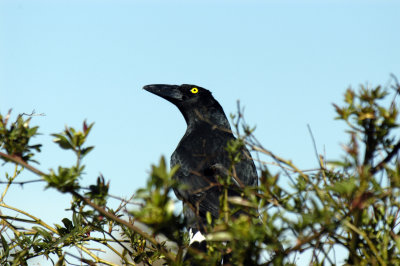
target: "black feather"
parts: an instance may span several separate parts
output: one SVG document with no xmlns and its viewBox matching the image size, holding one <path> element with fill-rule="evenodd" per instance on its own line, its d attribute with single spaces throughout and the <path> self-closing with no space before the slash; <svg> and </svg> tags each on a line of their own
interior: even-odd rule
<svg viewBox="0 0 400 266">
<path fill-rule="evenodd" d="M 174 177 L 182 187 L 174 190 L 177 197 L 183 201 L 184 209 L 184 214 L 188 222 L 188 227 L 201 230 L 202 225 L 206 220 L 206 213 L 210 212 L 213 218 L 219 217 L 219 200 L 222 190 L 217 181 L 217 176 L 226 176 L 231 166 L 231 162 L 226 148 L 229 141 L 234 140 L 228 120 L 220 104 L 215 100 L 210 91 L 195 85 L 184 84 L 180 86 L 159 84 L 145 86 L 144 89 L 166 99 L 176 105 L 185 118 L 187 125 L 187 130 L 171 157 L 171 167 L 178 164 L 180 168 Z M 235 170 L 240 183 L 235 185 L 257 186 L 257 172 L 253 161 L 248 150 L 243 146 L 241 161 L 235 165 Z M 229 191 L 229 195 L 236 195 L 236 190 L 233 186 Z"/>
</svg>

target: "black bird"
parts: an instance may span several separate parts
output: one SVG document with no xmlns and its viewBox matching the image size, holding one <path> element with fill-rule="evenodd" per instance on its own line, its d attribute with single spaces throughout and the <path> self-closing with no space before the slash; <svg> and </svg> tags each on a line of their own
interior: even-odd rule
<svg viewBox="0 0 400 266">
<path fill-rule="evenodd" d="M 167 100 L 177 106 L 187 122 L 187 130 L 171 157 L 171 167 L 178 164 L 180 168 L 174 177 L 183 188 L 173 189 L 177 197 L 183 201 L 184 213 L 188 228 L 192 236 L 191 242 L 196 241 L 202 242 L 205 238 L 199 233 L 203 232 L 203 225 L 206 221 L 206 213 L 209 212 L 213 218 L 217 218 L 219 214 L 220 204 L 219 200 L 223 189 L 218 185 L 217 176 L 226 176 L 232 164 L 226 149 L 228 142 L 235 139 L 233 135 L 227 118 L 220 104 L 215 100 L 210 91 L 198 86 L 185 84 L 179 86 L 175 85 L 156 84 L 144 86 L 144 89 Z M 233 178 L 232 188 L 228 190 L 229 196 L 239 195 L 236 189 L 243 186 L 256 186 L 258 178 L 255 166 L 250 154 L 244 146 L 241 152 L 241 161 L 234 166 L 237 179 Z"/>
</svg>

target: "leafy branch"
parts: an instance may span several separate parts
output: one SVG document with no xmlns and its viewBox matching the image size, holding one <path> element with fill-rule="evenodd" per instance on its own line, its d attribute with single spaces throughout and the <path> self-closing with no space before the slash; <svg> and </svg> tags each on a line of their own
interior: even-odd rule
<svg viewBox="0 0 400 266">
<path fill-rule="evenodd" d="M 295 265 L 297 257 L 308 251 L 310 263 L 314 265 L 336 265 L 340 259 L 350 265 L 400 265 L 400 165 L 398 155 L 400 148 L 398 113 L 398 97 L 400 86 L 395 78 L 395 84 L 389 88 L 361 86 L 358 90 L 349 89 L 345 92 L 343 106 L 334 105 L 338 119 L 347 125 L 347 140 L 343 147 L 343 156 L 335 160 L 328 160 L 327 156 L 318 153 L 315 138 L 308 126 L 316 156 L 316 167 L 312 169 L 301 169 L 293 162 L 278 155 L 262 145 L 254 135 L 255 129 L 245 122 L 243 111 L 238 103 L 238 112 L 232 119 L 237 140 L 229 143 L 227 148 L 233 165 L 242 159 L 238 150 L 245 145 L 251 149 L 254 160 L 258 165 L 259 185 L 254 187 L 237 186 L 238 196 L 232 197 L 222 192 L 220 217 L 213 219 L 209 216 L 204 226 L 207 240 L 207 251 L 203 253 L 189 247 L 183 214 L 175 209 L 176 201 L 171 190 L 179 185 L 172 178 L 177 168 L 169 170 L 164 158 L 154 165 L 145 187 L 138 189 L 132 198 L 127 200 L 109 195 L 110 182 L 100 175 L 94 184 L 82 188 L 80 181 L 85 167 L 84 158 L 94 149 L 85 145 L 93 125 L 84 121 L 81 131 L 67 126 L 61 133 L 52 134 L 60 148 L 74 153 L 77 161 L 70 167 L 61 166 L 46 173 L 31 165 L 40 149 L 40 144 L 31 145 L 32 138 L 38 134 L 38 127 L 30 127 L 31 116 L 19 115 L 14 123 L 10 122 L 10 112 L 5 116 L 0 116 L 0 156 L 6 164 L 14 164 L 13 172 L 6 175 L 5 187 L 0 198 L 0 241 L 0 263 L 6 265 L 19 264 L 24 266 L 31 257 L 58 258 L 58 265 L 66 264 L 68 259 L 74 259 L 90 265 L 100 264 L 116 265 L 94 254 L 90 247 L 90 243 L 97 243 L 119 257 L 122 264 L 133 265 L 140 263 L 151 265 L 158 261 L 170 265 L 218 265 L 222 259 L 235 265 Z M 61 225 L 50 226 L 39 218 L 6 203 L 8 189 L 14 184 L 26 184 L 31 181 L 16 181 L 21 172 L 26 169 L 40 177 L 47 187 L 71 195 L 71 206 L 72 218 L 64 218 Z M 222 173 L 216 185 L 226 192 L 229 185 L 237 179 L 237 173 L 232 169 L 217 169 Z M 114 210 L 109 207 L 109 198 L 121 201 L 120 206 Z M 69 252 L 68 247 L 76 246 L 84 255 L 79 255 Z M 187 251 L 191 254 L 191 261 L 183 261 Z M 235 220 L 233 213 L 239 212 L 243 214 Z"/>
</svg>

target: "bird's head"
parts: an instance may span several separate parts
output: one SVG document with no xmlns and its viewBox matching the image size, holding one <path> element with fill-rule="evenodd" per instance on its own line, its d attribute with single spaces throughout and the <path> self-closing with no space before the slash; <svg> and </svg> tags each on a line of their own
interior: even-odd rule
<svg viewBox="0 0 400 266">
<path fill-rule="evenodd" d="M 155 85 L 148 85 L 143 87 L 143 89 L 163 98 L 176 105 L 183 115 L 188 125 L 196 124 L 200 120 L 208 121 L 211 123 L 226 128 L 230 128 L 230 127 L 223 110 L 219 103 L 215 100 L 210 91 L 199 86 L 187 84 L 179 85 L 153 84 Z"/>
<path fill-rule="evenodd" d="M 186 84 L 180 85 L 153 84 L 155 85 L 150 85 L 144 86 L 144 89 L 171 102 L 179 108 L 189 104 L 193 106 L 191 107 L 202 105 L 207 105 L 207 101 L 209 102 L 214 99 L 211 94 L 211 92 L 199 86 Z"/>
</svg>

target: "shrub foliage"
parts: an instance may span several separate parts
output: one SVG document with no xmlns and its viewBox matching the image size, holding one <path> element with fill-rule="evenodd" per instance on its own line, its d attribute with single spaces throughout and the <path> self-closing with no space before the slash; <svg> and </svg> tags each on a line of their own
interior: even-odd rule
<svg viewBox="0 0 400 266">
<path fill-rule="evenodd" d="M 356 90 L 349 88 L 345 93 L 342 105 L 334 105 L 338 119 L 346 124 L 347 138 L 342 158 L 329 161 L 316 151 L 318 167 L 307 171 L 300 169 L 291 161 L 283 159 L 263 146 L 255 137 L 254 130 L 245 123 L 241 109 L 232 118 L 234 129 L 238 139 L 228 145 L 227 150 L 232 156 L 232 164 L 238 163 L 237 152 L 243 144 L 251 149 L 259 171 L 259 187 L 245 187 L 241 192 L 241 197 L 228 198 L 226 193 L 222 196 L 220 217 L 213 221 L 209 215 L 207 230 L 207 253 L 200 253 L 188 247 L 188 234 L 186 230 L 184 216 L 173 207 L 179 204 L 173 195 L 172 189 L 177 185 L 172 178 L 177 168 L 168 169 L 164 158 L 154 165 L 145 187 L 138 189 L 131 199 L 119 199 L 120 205 L 115 210 L 110 207 L 109 201 L 116 198 L 108 193 L 109 183 L 100 175 L 97 182 L 87 187 L 82 186 L 80 180 L 85 169 L 84 160 L 93 148 L 85 144 L 93 125 L 84 122 L 81 130 L 67 127 L 61 133 L 53 134 L 54 141 L 61 148 L 76 155 L 76 163 L 72 166 L 63 166 L 43 172 L 34 166 L 36 153 L 40 152 L 41 144 L 32 144 L 39 128 L 31 125 L 32 116 L 21 114 L 11 123 L 9 113 L 0 116 L 0 157 L 9 170 L 1 173 L 0 224 L 0 265 L 28 265 L 30 259 L 37 257 L 50 260 L 56 265 L 64 265 L 76 263 L 91 265 L 152 265 L 156 263 L 171 265 L 187 265 L 183 260 L 185 252 L 192 252 L 193 258 L 190 263 L 202 265 L 218 265 L 222 256 L 229 255 L 231 265 L 295 265 L 299 256 L 306 257 L 312 265 L 400 265 L 400 237 L 399 233 L 400 193 L 400 164 L 398 156 L 400 145 L 398 113 L 400 86 L 395 79 L 389 87 L 372 87 L 361 86 Z M 19 184 L 17 177 L 25 170 L 32 172 L 32 181 L 39 179 L 47 188 L 71 195 L 69 210 L 59 224 L 49 225 L 41 218 L 7 204 L 8 187 Z M 231 219 L 230 212 L 242 208 L 245 214 L 236 219 Z M 231 176 L 220 177 L 221 184 L 227 189 Z M 93 246 L 106 251 L 108 255 L 103 257 L 92 250 Z M 118 260 L 108 262 L 109 254 L 116 256 Z M 70 247 L 77 247 L 79 252 L 73 251 Z"/>
</svg>

